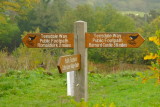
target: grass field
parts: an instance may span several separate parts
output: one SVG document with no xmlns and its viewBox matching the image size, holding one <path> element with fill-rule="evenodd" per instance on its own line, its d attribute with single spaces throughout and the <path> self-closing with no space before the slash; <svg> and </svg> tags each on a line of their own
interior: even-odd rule
<svg viewBox="0 0 160 107">
<path fill-rule="evenodd" d="M 42 72 L 44 70 L 26 71 L 12 71 L 10 70 L 7 74 L 1 75 L 0 80 L 0 107 L 74 107 L 79 105 L 84 104 L 88 105 L 88 107 L 107 107 L 111 106 L 122 107 L 160 107 L 160 86 L 155 84 L 155 82 L 151 80 L 144 84 L 139 80 L 135 79 L 138 77 L 137 72 L 129 71 L 125 71 L 114 74 L 105 75 L 97 74 L 89 74 L 88 78 L 89 80 L 88 86 L 89 90 L 89 98 L 87 103 L 83 102 L 79 103 L 75 102 L 72 97 L 66 96 L 66 74 L 57 74 L 58 71 L 54 71 L 52 76 Z M 83 107 L 85 106 L 80 106 Z"/>
</svg>

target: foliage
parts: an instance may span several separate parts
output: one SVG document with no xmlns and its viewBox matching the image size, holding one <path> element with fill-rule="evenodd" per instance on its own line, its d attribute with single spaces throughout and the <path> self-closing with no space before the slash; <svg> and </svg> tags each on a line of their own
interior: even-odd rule
<svg viewBox="0 0 160 107">
<path fill-rule="evenodd" d="M 60 27 L 58 28 L 61 29 L 61 28 L 63 29 L 58 31 L 72 32 L 71 31 L 73 32 L 73 22 L 80 20 L 86 21 L 88 25 L 88 32 L 121 32 L 125 31 L 129 32 L 134 31 L 135 26 L 134 25 L 134 21 L 130 18 L 122 15 L 115 9 L 110 5 L 106 5 L 105 7 L 98 7 L 94 8 L 90 5 L 80 5 L 75 8 L 75 9 L 67 11 L 66 13 L 59 24 Z"/>
<path fill-rule="evenodd" d="M 37 6 L 29 12 L 30 13 L 25 16 L 28 18 L 24 19 L 20 19 L 18 22 L 18 24 L 20 28 L 21 32 L 28 31 L 34 31 L 37 27 L 40 28 L 41 32 L 49 33 L 50 32 L 55 32 L 59 27 L 57 25 L 58 22 L 62 20 L 61 19 L 63 16 L 65 12 L 66 11 L 67 11 L 69 7 L 67 5 L 66 0 L 53 0 L 55 1 L 49 0 L 41 0 L 39 4 L 35 5 Z"/>
<path fill-rule="evenodd" d="M 160 17 L 160 11 L 156 10 L 150 10 L 149 15 L 151 16 L 151 20 L 156 19 L 159 15 Z"/>
<path fill-rule="evenodd" d="M 21 43 L 20 47 L 17 48 L 13 53 L 13 54 L 16 58 L 18 68 L 21 69 L 26 69 L 24 70 L 31 69 L 35 69 L 39 67 L 40 67 L 44 68 L 48 70 L 48 69 L 52 69 L 53 67 L 50 65 L 54 64 L 54 59 L 53 55 L 52 55 L 50 50 L 41 49 L 39 48 L 35 49 L 31 48 L 28 48 L 22 44 Z M 23 32 L 25 33 L 21 36 L 23 37 L 29 32 Z M 38 28 L 35 32 L 35 33 L 38 32 L 39 32 L 39 30 Z"/>
<path fill-rule="evenodd" d="M 88 26 L 88 29 L 91 31 L 93 31 L 93 28 L 96 26 L 92 26 L 94 21 L 95 21 L 94 18 L 94 11 L 93 7 L 89 6 L 91 5 L 83 4 L 85 5 L 80 5 L 75 8 L 76 9 L 71 9 L 66 12 L 62 18 L 62 20 L 58 23 L 59 29 L 58 27 L 58 32 L 73 32 L 73 27 L 74 29 L 73 25 L 74 27 L 74 22 L 80 20 L 86 21 L 90 26 Z"/>
<path fill-rule="evenodd" d="M 160 29 L 159 27 L 160 25 L 160 20 L 159 22 L 160 18 L 160 17 L 157 17 L 157 18 L 148 23 L 144 24 L 141 28 L 138 28 L 138 32 L 142 35 L 144 35 L 145 41 L 143 44 L 143 49 L 142 47 L 143 51 L 143 58 L 146 54 L 147 52 L 148 54 L 152 52 L 152 53 L 156 53 L 156 52 L 158 49 L 154 43 L 154 42 L 149 41 L 149 38 L 153 35 L 155 35 L 155 32 Z M 151 60 L 144 60 L 143 63 L 149 65 L 151 64 Z M 158 38 L 157 39 L 158 41 Z"/>
<path fill-rule="evenodd" d="M 8 51 L 9 49 L 10 51 L 14 50 L 15 47 L 19 45 L 19 43 L 18 43 L 20 40 L 19 35 L 18 37 L 19 33 L 19 29 L 17 25 L 16 24 L 12 24 L 7 22 L 7 23 L 4 24 L 0 23 L 0 30 L 1 28 L 0 33 L 0 40 L 1 46 L 0 44 L 0 49 L 2 49 L 6 47 L 8 47 Z"/>
<path fill-rule="evenodd" d="M 62 2 L 63 1 L 59 1 L 49 2 L 41 1 L 39 5 L 31 11 L 28 15 L 28 19 L 26 20 L 19 20 L 19 24 L 18 24 L 21 30 L 22 31 L 27 30 L 27 31 L 35 29 L 37 27 L 39 27 L 41 31 L 46 33 L 50 32 L 54 32 L 69 33 L 73 32 L 73 22 L 77 21 L 78 20 L 83 20 L 87 22 L 88 24 L 88 32 L 131 32 L 135 31 L 135 25 L 133 20 L 127 16 L 122 15 L 115 9 L 110 5 L 106 5 L 105 7 L 95 7 L 95 8 L 90 5 L 85 4 L 83 5 L 79 5 L 75 8 L 68 8 L 68 6 L 62 3 L 66 1 L 65 0 Z M 145 51 L 141 48 L 142 49 L 136 49 L 133 51 L 130 49 L 89 49 L 89 60 L 96 62 L 106 62 L 106 59 L 112 65 L 118 64 L 116 63 L 120 61 L 125 62 L 133 63 L 138 62 L 136 63 L 141 63 L 142 61 L 143 54 L 139 55 L 136 54 Z M 134 51 L 133 57 L 130 57 L 130 54 L 133 53 Z M 126 58 L 122 58 L 125 54 Z M 135 58 L 136 56 L 136 60 L 135 62 Z M 64 8 L 59 8 L 62 7 Z M 67 50 L 62 50 L 65 51 Z"/>
<path fill-rule="evenodd" d="M 14 57 L 10 56 L 8 56 L 8 51 L 7 53 L 4 49 L 3 51 L 0 51 L 0 73 L 4 72 L 9 69 L 16 69 L 15 65 L 16 67 L 16 59 L 15 61 Z"/>
<path fill-rule="evenodd" d="M 8 51 L 6 51 L 7 49 L 0 51 L 0 61 L 1 59 L 0 66 L 0 72 L 6 72 L 11 69 L 16 70 L 28 70 L 40 68 L 47 70 L 47 71 L 52 69 L 56 67 L 57 57 L 56 53 L 57 54 L 61 53 L 52 49 L 44 49 L 36 48 L 38 49 L 28 48 L 22 44 L 11 53 L 10 55 Z M 24 35 L 23 33 L 22 38 L 28 33 L 30 32 L 24 32 Z M 34 33 L 39 32 L 38 28 Z"/>
<path fill-rule="evenodd" d="M 28 11 L 28 9 L 29 11 L 32 7 L 33 9 L 34 3 L 38 3 L 40 1 L 38 0 L 32 0 L 32 2 L 29 0 L 11 0 L 13 1 L 9 0 L 1 0 L 0 5 L 1 8 L 0 13 L 0 21 L 5 22 L 6 22 L 6 18 L 8 17 L 13 20 L 15 20 L 15 17 L 19 15 L 23 15 L 27 13 Z"/>
<path fill-rule="evenodd" d="M 73 22 L 80 20 L 86 21 L 88 25 L 88 31 L 86 32 L 131 32 L 135 31 L 135 25 L 133 20 L 127 16 L 124 16 L 122 15 L 115 9 L 110 5 L 106 5 L 105 7 L 96 7 L 94 8 L 90 5 L 80 5 L 75 8 L 76 9 L 68 10 L 62 19 L 58 26 L 59 26 L 59 32 L 73 32 Z M 141 51 L 145 51 L 141 48 L 141 49 L 130 50 L 132 49 L 113 49 L 109 48 L 111 49 L 89 49 L 89 60 L 92 61 L 97 62 L 101 62 L 103 63 L 107 61 L 112 65 L 117 64 L 117 62 L 122 61 L 132 63 L 136 62 L 138 63 L 142 62 L 143 54 L 139 55 L 138 55 L 135 53 L 144 53 Z M 134 57 L 130 57 L 130 53 L 133 56 Z M 125 56 L 128 58 L 123 58 L 123 56 Z M 136 56 L 137 61 L 134 61 L 135 59 Z M 133 54 L 133 51 L 135 54 Z M 128 61 L 125 60 L 128 59 Z"/>
<path fill-rule="evenodd" d="M 121 15 L 119 12 L 109 5 L 108 5 L 104 8 L 102 8 L 96 9 L 95 20 L 95 22 L 94 20 L 96 26 L 93 28 L 95 28 L 95 32 L 131 32 L 135 31 L 135 28 L 134 21 L 130 18 L 126 16 Z M 137 56 L 137 54 L 135 53 L 140 53 L 138 52 L 143 50 L 139 49 L 134 49 L 135 54 L 133 54 L 132 49 L 109 48 L 107 49 L 89 49 L 89 60 L 96 62 L 101 62 L 103 63 L 107 61 L 109 63 L 107 64 L 115 65 L 121 61 L 121 62 L 126 63 L 132 63 L 136 62 L 138 63 L 141 61 L 135 61 L 135 59 L 139 59 L 134 57 L 143 57 L 141 56 Z M 132 54 L 133 57 L 130 57 L 131 55 L 129 54 Z M 93 26 L 92 24 L 91 26 Z M 141 55 L 143 55 L 142 53 Z M 135 58 L 133 59 L 131 58 Z M 97 16 L 99 17 L 96 17 Z"/>
<path fill-rule="evenodd" d="M 143 37 L 145 38 L 149 37 L 158 29 L 159 25 L 159 16 L 151 22 L 144 22 L 144 17 L 133 16 L 135 17 L 125 15 L 118 11 L 111 5 L 96 6 L 90 1 L 86 1 L 90 4 L 84 4 L 78 5 L 74 7 L 68 5 L 68 0 L 33 0 L 33 3 L 29 0 L 22 0 L 24 1 L 18 0 L 2 0 L 1 3 L 5 5 L 3 5 L 2 11 L 0 14 L 0 40 L 1 46 L 0 44 L 0 49 L 7 47 L 10 52 L 17 48 L 21 42 L 21 38 L 20 35 L 25 31 L 29 32 L 34 30 L 38 27 L 40 30 L 40 32 L 47 33 L 69 33 L 74 32 L 73 30 L 74 26 L 74 22 L 78 20 L 85 20 L 88 24 L 88 32 L 140 32 Z M 123 63 L 136 64 L 150 64 L 150 61 L 144 61 L 143 58 L 146 52 L 154 50 L 155 51 L 154 45 L 146 40 L 143 45 L 139 48 L 135 49 L 118 48 L 96 49 L 89 49 L 89 60 L 98 63 L 108 63 L 109 66 L 114 66 L 118 64 L 119 65 Z M 47 50 L 47 54 L 54 53 L 54 58 L 57 59 L 57 57 L 66 53 L 73 53 L 72 50 L 64 49 L 45 49 L 43 52 Z M 39 54 L 43 54 L 42 50 L 40 52 L 36 49 Z M 20 49 L 25 50 L 21 44 Z M 160 13 L 157 12 L 154 16 L 156 16 Z M 83 1 L 75 1 L 78 2 L 85 2 Z M 36 66 L 30 68 L 34 68 L 38 65 L 35 64 Z M 44 62 L 43 60 L 38 62 Z M 155 14 L 151 12 L 152 15 Z M 76 0 L 71 0 L 74 1 Z"/>
<path fill-rule="evenodd" d="M 160 84 L 160 30 L 157 30 L 156 32 L 156 36 L 150 37 L 149 40 L 155 43 L 157 47 L 158 51 L 157 49 L 157 53 L 150 53 L 150 54 L 145 56 L 144 59 L 145 60 L 155 60 L 155 61 L 151 63 L 151 67 L 150 68 L 153 72 L 151 75 L 144 78 L 143 81 L 144 82 L 149 79 L 157 78 L 155 79 L 157 79 L 157 83 Z"/>
<path fill-rule="evenodd" d="M 17 47 L 19 44 L 21 40 L 20 41 L 20 36 L 18 36 L 20 32 L 16 22 L 17 22 L 17 19 L 21 18 L 25 18 L 25 16 L 28 12 L 29 11 L 33 8 L 34 4 L 38 2 L 40 0 L 32 0 L 32 2 L 29 0 L 1 0 L 0 3 L 0 30 L 1 28 L 0 33 L 0 42 L 1 44 L 0 49 L 2 49 L 6 47 L 10 48 L 7 50 L 12 51 L 13 51 L 15 47 Z M 18 17 L 20 18 L 17 18 Z"/>
</svg>

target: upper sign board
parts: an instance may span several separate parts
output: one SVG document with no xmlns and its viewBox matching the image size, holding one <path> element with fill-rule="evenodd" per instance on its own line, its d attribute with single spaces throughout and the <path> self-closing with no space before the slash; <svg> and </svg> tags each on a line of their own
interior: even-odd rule
<svg viewBox="0 0 160 107">
<path fill-rule="evenodd" d="M 29 33 L 31 34 L 27 34 L 23 39 L 24 40 L 22 40 L 25 45 L 29 48 L 73 48 L 74 46 L 74 34 L 68 33 L 69 34 L 65 33 L 67 34 L 61 33 Z"/>
<path fill-rule="evenodd" d="M 86 33 L 85 38 L 86 42 L 85 46 L 87 47 L 85 48 L 138 48 L 144 41 L 143 37 L 138 33 Z"/>
</svg>

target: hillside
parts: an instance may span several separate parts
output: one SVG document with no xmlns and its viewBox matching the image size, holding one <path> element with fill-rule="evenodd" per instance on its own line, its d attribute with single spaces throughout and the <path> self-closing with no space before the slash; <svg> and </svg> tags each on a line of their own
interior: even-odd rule
<svg viewBox="0 0 160 107">
<path fill-rule="evenodd" d="M 160 9 L 160 0 L 68 0 L 69 3 L 74 7 L 76 7 L 74 6 L 78 4 L 82 4 L 86 3 L 94 6 L 96 5 L 97 6 L 103 6 L 101 5 L 105 6 L 103 5 L 108 4 L 114 5 L 112 6 L 119 10 L 126 11 L 139 11 L 148 12 L 149 10 L 156 9 Z"/>
</svg>

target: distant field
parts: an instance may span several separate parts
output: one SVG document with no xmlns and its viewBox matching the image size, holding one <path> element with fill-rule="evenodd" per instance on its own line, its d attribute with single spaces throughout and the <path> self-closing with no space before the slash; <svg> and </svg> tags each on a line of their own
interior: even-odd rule
<svg viewBox="0 0 160 107">
<path fill-rule="evenodd" d="M 144 17 L 145 12 L 135 11 L 121 11 L 122 14 L 132 14 L 142 17 Z M 147 12 L 147 14 L 148 14 L 148 13 Z"/>
<path fill-rule="evenodd" d="M 67 97 L 66 94 L 66 74 L 61 75 L 57 73 L 59 71 L 55 71 L 54 70 L 53 75 L 48 75 L 47 73 L 43 73 L 43 70 L 38 70 L 34 71 L 11 71 L 5 75 L 1 75 L 0 80 L 0 107 L 72 107 L 79 106 L 83 103 L 76 103 L 73 99 L 72 97 Z M 138 78 L 137 72 L 133 71 L 124 71 L 116 74 L 105 75 L 90 73 L 89 76 L 89 85 L 88 83 L 89 91 L 89 100 L 86 104 L 85 102 L 86 107 L 107 107 L 110 105 L 114 106 L 112 105 L 116 105 L 116 107 L 160 107 L 160 86 L 156 85 L 154 81 L 150 81 L 144 84 L 141 83 L 141 80 L 136 80 L 137 76 Z M 100 106 L 95 106 L 98 105 Z"/>
</svg>

